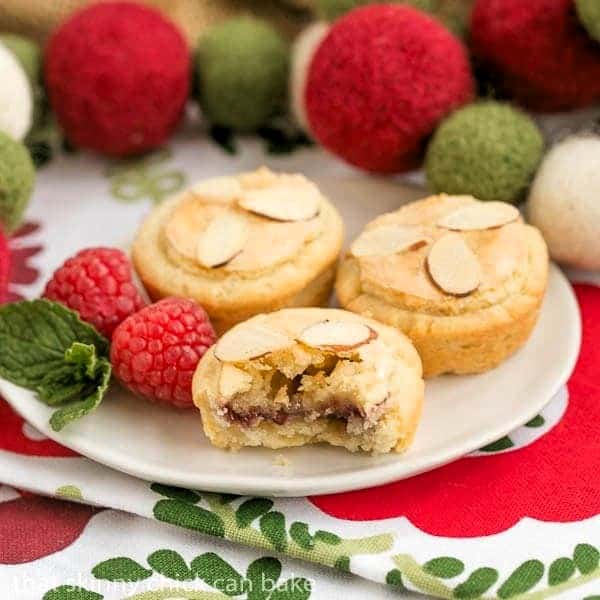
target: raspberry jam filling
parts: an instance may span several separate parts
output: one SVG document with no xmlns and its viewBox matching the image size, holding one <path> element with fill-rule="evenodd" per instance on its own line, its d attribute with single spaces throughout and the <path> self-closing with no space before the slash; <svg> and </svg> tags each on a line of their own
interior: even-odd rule
<svg viewBox="0 0 600 600">
<path fill-rule="evenodd" d="M 237 424 L 247 428 L 255 427 L 266 420 L 283 426 L 292 418 L 312 422 L 324 418 L 345 421 L 348 433 L 360 433 L 375 426 L 383 413 L 388 394 L 383 385 L 372 385 L 378 374 L 360 360 L 329 355 L 321 364 L 312 364 L 303 371 L 290 377 L 278 369 L 256 369 L 253 373 L 253 383 L 251 389 L 221 401 L 218 411 L 219 416 L 230 424 Z M 358 373 L 360 378 L 352 377 Z"/>
<path fill-rule="evenodd" d="M 329 418 L 347 421 L 366 418 L 365 412 L 361 407 L 353 405 L 341 398 L 332 397 L 330 407 L 322 411 L 309 411 L 302 406 L 301 400 L 294 398 L 287 409 L 270 410 L 266 408 L 256 408 L 243 411 L 238 411 L 227 403 L 223 408 L 223 415 L 230 423 L 237 423 L 245 427 L 252 427 L 265 420 L 274 422 L 279 425 L 283 425 L 292 417 L 301 417 L 310 422 L 320 418 Z"/>
</svg>

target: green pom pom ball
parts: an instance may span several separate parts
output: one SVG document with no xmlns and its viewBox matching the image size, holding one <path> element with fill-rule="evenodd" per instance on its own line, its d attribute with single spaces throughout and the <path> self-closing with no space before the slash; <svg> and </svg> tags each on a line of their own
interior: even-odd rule
<svg viewBox="0 0 600 600">
<path fill-rule="evenodd" d="M 544 145 L 542 134 L 530 117 L 509 105 L 492 101 L 472 104 L 453 113 L 439 127 L 428 146 L 425 163 L 425 170 L 428 183 L 434 191 L 452 194 L 470 194 L 482 200 L 492 200 L 516 203 L 522 199 L 528 188 L 542 157 Z"/>
<path fill-rule="evenodd" d="M 281 111 L 285 105 L 289 63 L 289 49 L 281 37 L 268 23 L 249 17 L 243 17 L 224 22 L 212 28 L 201 39 L 196 58 L 196 72 L 200 105 L 206 117 L 214 124 L 242 131 L 253 131 L 266 124 L 269 118 Z"/>
<path fill-rule="evenodd" d="M 597 0 L 575 0 L 576 9 L 579 19 L 591 37 L 600 42 L 600 2 Z"/>
<path fill-rule="evenodd" d="M 10 233 L 16 229 L 21 223 L 23 214 L 28 204 L 33 189 L 35 177 L 35 170 L 29 152 L 23 144 L 0 132 L 0 228 Z"/>
</svg>

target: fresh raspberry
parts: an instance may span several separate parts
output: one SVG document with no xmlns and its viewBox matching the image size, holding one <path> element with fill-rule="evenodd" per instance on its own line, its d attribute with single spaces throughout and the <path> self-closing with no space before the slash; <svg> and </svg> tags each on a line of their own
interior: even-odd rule
<svg viewBox="0 0 600 600">
<path fill-rule="evenodd" d="M 114 332 L 111 348 L 111 361 L 115 374 L 126 387 L 136 394 L 150 400 L 183 408 L 192 407 L 192 380 L 197 364 L 208 348 L 215 342 L 216 336 L 207 314 L 202 307 L 190 300 L 172 297 L 164 299 L 127 318 Z"/>
<path fill-rule="evenodd" d="M 0 228 L 0 304 L 6 301 L 8 289 L 10 270 L 10 252 L 7 240 Z"/>
<path fill-rule="evenodd" d="M 121 250 L 110 248 L 89 248 L 81 251 L 64 263 L 54 274 L 52 278 L 47 284 L 44 294 L 45 298 L 61 303 L 78 313 L 83 320 L 93 325 L 102 333 L 110 338 L 116 327 L 125 319 L 145 306 L 145 302 L 139 293 L 133 282 L 131 264 L 127 256 Z"/>
</svg>

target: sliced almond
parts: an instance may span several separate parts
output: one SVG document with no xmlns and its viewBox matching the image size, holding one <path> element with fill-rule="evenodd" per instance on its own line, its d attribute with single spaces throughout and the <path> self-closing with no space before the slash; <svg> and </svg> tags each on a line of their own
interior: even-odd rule
<svg viewBox="0 0 600 600">
<path fill-rule="evenodd" d="M 250 374 L 230 364 L 226 363 L 222 366 L 219 382 L 219 392 L 224 398 L 228 399 L 239 393 L 243 393 L 249 391 L 252 385 L 252 378 Z"/>
<path fill-rule="evenodd" d="M 310 326 L 303 330 L 298 337 L 298 340 L 311 347 L 329 349 L 337 352 L 342 351 L 351 350 L 369 342 L 377 336 L 377 333 L 365 324 L 359 322 L 345 321 L 323 321 Z"/>
<path fill-rule="evenodd" d="M 520 215 L 518 209 L 511 205 L 503 202 L 474 202 L 460 208 L 444 216 L 437 221 L 438 226 L 453 230 L 464 231 L 480 230 L 498 227 L 508 224 L 518 219 Z"/>
<path fill-rule="evenodd" d="M 241 173 L 238 177 L 241 184 L 244 189 L 257 188 L 263 188 L 273 184 L 278 180 L 278 175 L 272 171 L 267 167 L 263 165 L 254 171 Z"/>
<path fill-rule="evenodd" d="M 282 184 L 277 184 L 264 188 L 246 190 L 240 195 L 239 206 L 253 213 L 278 221 L 301 221 L 308 220 L 316 216 L 319 211 L 321 195 L 317 187 L 309 182 L 305 182 L 298 185 Z"/>
<path fill-rule="evenodd" d="M 242 324 L 230 330 L 221 337 L 215 347 L 215 357 L 219 360 L 225 362 L 240 362 L 263 356 L 269 353 L 284 349 L 292 345 L 294 341 L 288 336 L 258 324 Z"/>
<path fill-rule="evenodd" d="M 200 182 L 193 186 L 191 191 L 194 195 L 199 197 L 203 200 L 210 202 L 225 202 L 223 203 L 233 202 L 239 196 L 242 191 L 242 187 L 240 183 L 235 177 L 227 176 L 222 176 L 209 179 Z"/>
<path fill-rule="evenodd" d="M 455 233 L 449 233 L 437 240 L 432 246 L 427 259 L 428 270 L 434 282 L 445 292 L 459 296 L 469 294 L 478 288 L 481 282 L 481 269 L 478 259 L 460 235 Z"/>
<path fill-rule="evenodd" d="M 262 219 L 257 223 L 258 219 L 250 219 L 248 240 L 243 251 L 223 267 L 228 271 L 246 272 L 271 268 L 293 259 L 301 253 L 305 244 L 315 239 L 321 230 L 321 222 L 317 219 L 295 222 L 284 222 Z"/>
<path fill-rule="evenodd" d="M 428 239 L 418 227 L 414 227 L 401 225 L 390 225 L 366 231 L 357 238 L 352 245 L 350 250 L 353 256 L 357 257 L 368 256 L 385 256 L 399 253 L 414 248 L 428 241 Z"/>
<path fill-rule="evenodd" d="M 240 253 L 244 247 L 248 236 L 246 224 L 242 218 L 234 214 L 224 214 L 214 217 L 200 236 L 197 243 L 196 258 L 199 264 L 207 268 L 212 268 L 224 265 Z"/>
</svg>

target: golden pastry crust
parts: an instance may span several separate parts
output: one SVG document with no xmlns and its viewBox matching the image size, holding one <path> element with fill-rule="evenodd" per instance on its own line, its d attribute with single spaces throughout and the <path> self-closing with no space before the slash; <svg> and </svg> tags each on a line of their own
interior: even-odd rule
<svg viewBox="0 0 600 600">
<path fill-rule="evenodd" d="M 481 281 L 478 289 L 461 297 L 444 292 L 431 279 L 426 264 L 433 243 L 450 232 L 435 224 L 444 216 L 478 201 L 468 196 L 440 196 L 431 197 L 409 204 L 395 212 L 383 215 L 367 225 L 367 230 L 387 225 L 414 225 L 421 228 L 430 242 L 410 250 L 386 256 L 366 256 L 356 257 L 349 253 L 343 260 L 338 270 L 336 291 L 342 307 L 378 320 L 401 330 L 413 341 L 423 361 L 424 377 L 431 377 L 445 373 L 463 374 L 484 372 L 498 365 L 526 342 L 535 324 L 546 288 L 548 268 L 548 255 L 545 243 L 538 230 L 518 220 L 496 228 L 458 232 L 475 255 L 481 267 Z"/>
<path fill-rule="evenodd" d="M 357 451 L 380 453 L 405 450 L 411 443 L 421 414 L 424 388 L 420 358 L 410 341 L 401 333 L 380 323 L 349 312 L 336 309 L 303 308 L 282 310 L 254 318 L 233 328 L 227 335 L 238 336 L 242 328 L 259 327 L 288 336 L 293 342 L 287 347 L 252 359 L 230 362 L 217 358 L 219 345 L 213 346 L 200 361 L 193 380 L 194 403 L 200 410 L 205 433 L 215 446 L 234 450 L 246 446 L 263 446 L 274 449 L 323 442 Z M 345 325 L 359 323 L 368 327 L 371 332 L 368 342 L 356 348 L 336 351 L 317 349 L 297 341 L 302 332 L 312 325 L 327 321 Z M 231 370 L 241 376 L 240 393 L 228 392 Z M 289 390 L 294 381 L 294 391 Z"/>
<path fill-rule="evenodd" d="M 255 172 L 243 174 L 236 177 L 218 178 L 220 185 L 211 185 L 216 180 L 207 180 L 208 188 L 238 187 L 221 198 L 214 192 L 202 192 L 207 187 L 202 183 L 156 207 L 146 218 L 137 234 L 132 253 L 135 268 L 150 297 L 154 300 L 173 295 L 188 297 L 198 301 L 207 311 L 218 333 L 222 333 L 234 325 L 256 314 L 294 306 L 322 306 L 327 304 L 333 285 L 336 267 L 343 240 L 343 223 L 337 211 L 308 180 L 296 175 L 277 175 L 263 168 Z M 312 218 L 288 222 L 274 220 L 239 207 L 238 200 L 244 193 L 278 185 L 284 198 L 298 186 L 309 193 L 317 194 L 318 214 Z M 208 268 L 199 263 L 195 255 L 197 240 L 213 219 L 220 218 L 225 214 L 242 221 L 244 226 L 243 249 L 225 264 Z"/>
</svg>

